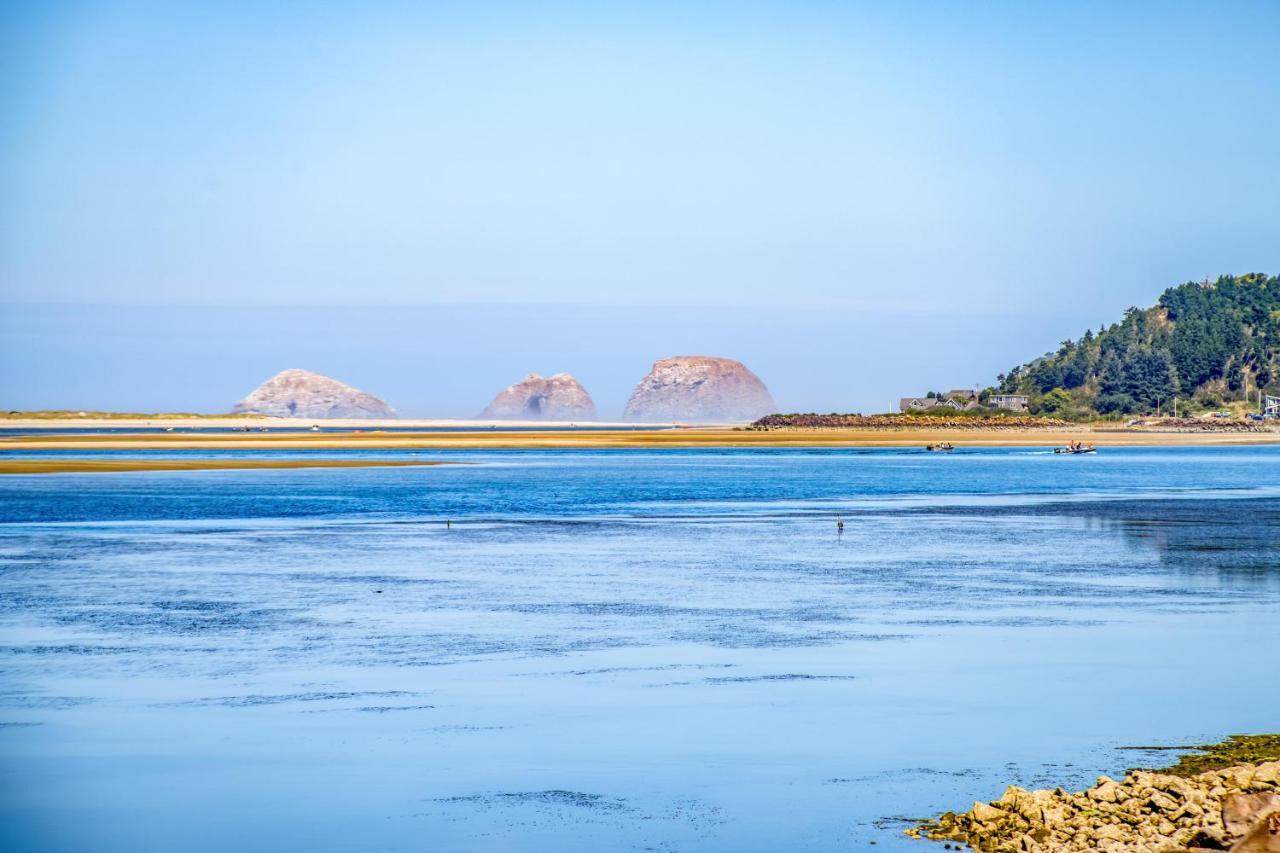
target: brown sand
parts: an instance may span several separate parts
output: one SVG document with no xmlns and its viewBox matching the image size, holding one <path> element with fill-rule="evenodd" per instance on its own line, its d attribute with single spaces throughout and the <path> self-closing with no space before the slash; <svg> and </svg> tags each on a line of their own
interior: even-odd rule
<svg viewBox="0 0 1280 853">
<path fill-rule="evenodd" d="M 332 468 L 422 466 L 448 464 L 434 461 L 376 461 L 320 459 L 292 460 L 270 459 L 58 459 L 0 459 L 0 474 L 88 473 L 97 472 L 233 470 L 260 469 Z"/>
<path fill-rule="evenodd" d="M 472 428 L 477 429 L 523 427 L 554 429 L 573 426 L 626 427 L 635 425 L 628 422 L 586 421 L 443 419 L 373 419 L 351 418 L 342 419 L 290 418 L 255 415 L 113 414 L 88 412 L 84 418 L 60 412 L 32 413 L 19 412 L 14 414 L 0 413 L 0 426 L 9 429 L 45 429 L 68 428 L 125 430 L 133 428 L 223 429 L 232 428 L 306 429 L 314 425 L 329 428 L 373 430 L 384 428 L 406 429 Z M 741 424 L 725 424 L 733 427 Z"/>
</svg>

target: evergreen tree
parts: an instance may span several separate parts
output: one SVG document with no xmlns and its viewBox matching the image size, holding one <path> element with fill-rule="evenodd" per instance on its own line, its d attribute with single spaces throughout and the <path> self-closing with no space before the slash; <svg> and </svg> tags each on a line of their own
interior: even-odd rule
<svg viewBox="0 0 1280 853">
<path fill-rule="evenodd" d="M 1167 289 L 1153 309 L 1128 309 L 1121 320 L 1097 331 L 1087 330 L 1078 341 L 1064 341 L 1058 350 L 1003 374 L 998 385 L 1000 392 L 1046 395 L 1059 388 L 1071 390 L 1076 403 L 1091 401 L 1099 413 L 1143 411 L 1177 393 L 1221 394 L 1217 387 L 1206 383 L 1223 383 L 1232 393 L 1241 394 L 1252 380 L 1260 387 L 1280 381 L 1280 278 L 1254 273 L 1240 276 L 1223 276 L 1214 282 L 1190 283 Z"/>
<path fill-rule="evenodd" d="M 1144 350 L 1137 347 L 1124 364 L 1124 392 L 1141 407 L 1154 410 L 1160 402 L 1170 400 L 1180 388 L 1172 357 L 1167 350 Z"/>
</svg>

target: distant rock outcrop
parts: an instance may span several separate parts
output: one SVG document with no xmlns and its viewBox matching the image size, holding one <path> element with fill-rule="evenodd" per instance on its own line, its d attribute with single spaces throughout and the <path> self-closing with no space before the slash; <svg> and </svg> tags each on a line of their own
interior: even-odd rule
<svg viewBox="0 0 1280 853">
<path fill-rule="evenodd" d="M 777 410 L 775 402 L 761 380 L 740 362 L 731 359 L 703 356 L 682 356 L 657 360 L 649 373 L 635 388 L 625 407 L 624 416 L 629 419 L 650 421 L 659 420 L 721 421 L 725 422 L 750 421 Z"/>
<path fill-rule="evenodd" d="M 596 407 L 590 395 L 574 377 L 566 373 L 560 373 L 546 379 L 535 373 L 531 373 L 521 381 L 500 392 L 478 417 L 488 419 L 590 420 L 596 418 Z"/>
<path fill-rule="evenodd" d="M 329 377 L 298 369 L 288 369 L 277 374 L 259 386 L 232 409 L 233 413 L 252 413 L 283 417 L 322 418 L 373 418 L 394 417 L 395 411 L 381 399 Z"/>
</svg>

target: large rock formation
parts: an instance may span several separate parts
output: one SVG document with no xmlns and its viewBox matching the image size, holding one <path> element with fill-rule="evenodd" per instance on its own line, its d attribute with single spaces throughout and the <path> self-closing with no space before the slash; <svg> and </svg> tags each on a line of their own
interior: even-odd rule
<svg viewBox="0 0 1280 853">
<path fill-rule="evenodd" d="M 531 373 L 521 381 L 500 392 L 478 417 L 489 419 L 538 419 L 561 420 L 590 420 L 596 418 L 596 407 L 590 396 L 579 382 L 572 376 L 566 373 L 560 373 L 546 379 L 535 373 Z"/>
<path fill-rule="evenodd" d="M 625 407 L 624 417 L 636 420 L 675 420 L 733 422 L 751 420 L 776 411 L 776 404 L 762 381 L 741 363 L 731 359 L 703 356 L 681 356 L 657 360 L 647 376 L 637 385 Z"/>
<path fill-rule="evenodd" d="M 321 418 L 371 418 L 394 417 L 395 411 L 381 399 L 329 377 L 298 369 L 288 369 L 277 374 L 259 386 L 232 409 L 236 413 L 252 413 L 284 417 Z"/>
<path fill-rule="evenodd" d="M 965 813 L 950 812 L 905 831 L 911 837 L 958 842 L 973 849 L 1001 853 L 1060 853 L 1064 851 L 1110 851 L 1114 853 L 1177 853 L 1181 851 L 1231 850 L 1237 853 L 1267 853 L 1280 850 L 1280 761 L 1236 765 L 1188 776 L 1132 769 L 1120 782 L 1102 775 L 1095 786 L 1074 795 L 1060 788 L 1029 791 L 1010 785 L 1000 799 L 988 803 L 978 802 Z"/>
</svg>

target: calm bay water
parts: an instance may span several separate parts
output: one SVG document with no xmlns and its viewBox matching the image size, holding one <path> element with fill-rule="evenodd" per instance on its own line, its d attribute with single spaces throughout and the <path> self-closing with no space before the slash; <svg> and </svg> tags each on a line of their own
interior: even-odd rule
<svg viewBox="0 0 1280 853">
<path fill-rule="evenodd" d="M 998 796 L 1005 784 L 1081 786 L 1100 773 L 1165 757 L 1115 749 L 1130 744 L 1197 742 L 1235 732 L 1280 730 L 1280 687 L 1273 675 L 1280 627 L 1280 448 L 1107 449 L 1095 457 L 1060 457 L 1038 450 L 887 451 L 433 452 L 410 457 L 472 463 L 426 468 L 24 476 L 0 479 L 0 845 L 7 850 L 613 851 L 930 849 L 900 836 L 904 820 Z"/>
</svg>

